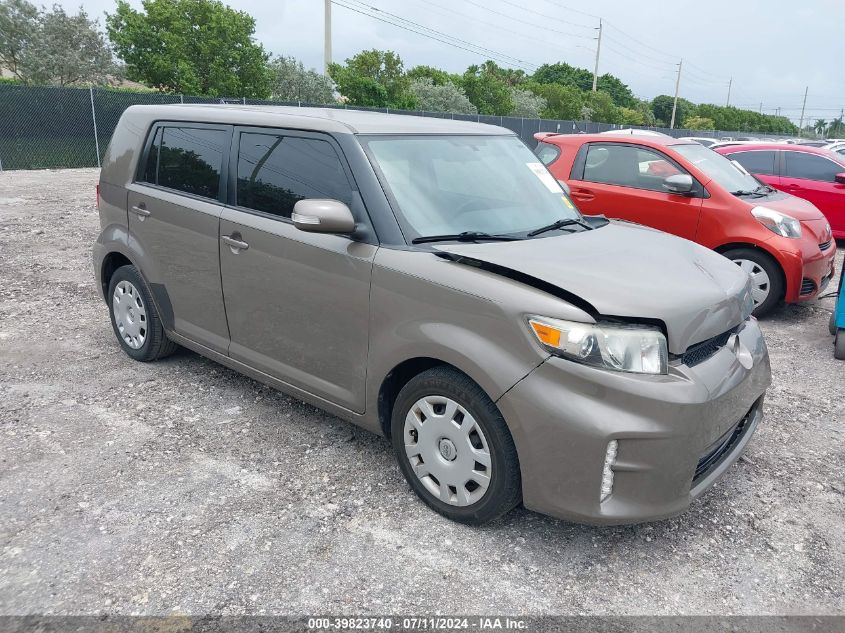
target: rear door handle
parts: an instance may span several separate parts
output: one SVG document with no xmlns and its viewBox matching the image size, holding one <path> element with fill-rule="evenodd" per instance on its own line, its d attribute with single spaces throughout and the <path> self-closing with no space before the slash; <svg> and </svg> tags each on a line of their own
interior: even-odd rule
<svg viewBox="0 0 845 633">
<path fill-rule="evenodd" d="M 143 221 L 145 217 L 151 216 L 151 213 L 146 207 L 144 203 L 139 203 L 138 205 L 132 206 L 132 211 L 138 216 L 139 220 Z"/>
<path fill-rule="evenodd" d="M 234 254 L 236 254 L 243 250 L 247 250 L 250 246 L 246 242 L 239 240 L 240 234 L 233 234 L 233 236 L 222 236 L 221 239 L 224 243 L 228 245 Z"/>
<path fill-rule="evenodd" d="M 594 199 L 594 194 L 588 191 L 579 190 L 571 191 L 571 196 L 577 200 L 584 201 L 590 201 Z"/>
</svg>

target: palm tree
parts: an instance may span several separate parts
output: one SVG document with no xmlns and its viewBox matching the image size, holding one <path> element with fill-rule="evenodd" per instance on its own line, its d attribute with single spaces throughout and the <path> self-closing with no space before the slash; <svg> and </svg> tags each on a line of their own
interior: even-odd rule
<svg viewBox="0 0 845 633">
<path fill-rule="evenodd" d="M 843 122 L 843 115 L 832 120 L 830 125 L 828 129 L 828 135 L 835 137 L 840 137 L 845 131 L 845 122 Z"/>
<path fill-rule="evenodd" d="M 819 136 L 824 136 L 825 131 L 827 127 L 827 122 L 823 119 L 818 119 L 814 125 L 813 128 Z"/>
</svg>

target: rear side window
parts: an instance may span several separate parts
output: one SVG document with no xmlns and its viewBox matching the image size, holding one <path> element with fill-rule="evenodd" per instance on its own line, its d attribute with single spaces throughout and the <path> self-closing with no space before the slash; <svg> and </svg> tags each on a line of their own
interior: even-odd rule
<svg viewBox="0 0 845 633">
<path fill-rule="evenodd" d="M 788 151 L 784 153 L 786 158 L 785 175 L 788 177 L 829 182 L 833 182 L 837 173 L 845 172 L 845 167 L 838 164 L 833 161 L 818 155 L 792 151 Z"/>
<path fill-rule="evenodd" d="M 771 175 L 776 174 L 775 165 L 776 152 L 772 151 L 747 151 L 733 153 L 728 156 L 731 160 L 735 160 L 741 164 L 746 171 L 752 174 Z"/>
<path fill-rule="evenodd" d="M 329 142 L 323 140 L 278 134 L 250 133 L 245 132 L 240 134 L 237 181 L 237 205 L 286 218 L 291 217 L 295 203 L 300 200 L 314 198 L 335 199 L 352 206 L 352 190 L 337 152 Z"/>
<path fill-rule="evenodd" d="M 535 153 L 543 164 L 550 165 L 560 156 L 560 150 L 557 146 L 547 143 L 539 142 L 535 149 Z"/>
<path fill-rule="evenodd" d="M 218 198 L 223 158 L 229 135 L 226 131 L 208 128 L 161 126 L 157 130 L 149 151 L 142 178 L 146 182 L 194 195 L 212 199 Z"/>
</svg>

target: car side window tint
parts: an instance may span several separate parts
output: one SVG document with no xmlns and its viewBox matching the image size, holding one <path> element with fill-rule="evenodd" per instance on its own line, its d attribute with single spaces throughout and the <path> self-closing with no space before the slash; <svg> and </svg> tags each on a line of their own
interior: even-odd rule
<svg viewBox="0 0 845 633">
<path fill-rule="evenodd" d="M 212 199 L 217 199 L 219 191 L 220 177 L 225 147 L 228 143 L 228 135 L 226 131 L 207 128 L 175 127 L 163 126 L 159 152 L 158 185 Z"/>
<path fill-rule="evenodd" d="M 159 147 L 161 139 L 162 128 L 158 127 L 156 130 L 148 152 L 147 159 L 141 179 L 145 183 L 157 184 L 157 177 L 159 154 Z"/>
<path fill-rule="evenodd" d="M 747 171 L 752 174 L 771 175 L 776 175 L 775 163 L 776 153 L 773 151 L 747 151 L 743 152 L 738 152 L 728 155 L 729 159 L 737 161 Z"/>
<path fill-rule="evenodd" d="M 548 143 L 540 142 L 535 149 L 535 153 L 543 164 L 550 165 L 560 156 L 560 149 L 556 146 Z"/>
<path fill-rule="evenodd" d="M 251 133 L 240 133 L 237 175 L 237 205 L 287 218 L 291 217 L 295 203 L 300 200 L 313 198 L 334 199 L 352 206 L 352 189 L 337 152 L 329 142 L 317 139 L 275 134 Z"/>
<path fill-rule="evenodd" d="M 822 156 L 806 153 L 791 151 L 785 152 L 786 160 L 785 175 L 792 178 L 807 179 L 828 182 L 833 182 L 836 174 L 845 171 L 845 167 L 839 165 L 833 161 Z"/>
<path fill-rule="evenodd" d="M 684 172 L 659 153 L 643 148 L 619 144 L 609 144 L 605 145 L 591 145 L 586 156 L 583 179 L 587 181 L 664 192 L 663 182 L 666 177 Z"/>
</svg>

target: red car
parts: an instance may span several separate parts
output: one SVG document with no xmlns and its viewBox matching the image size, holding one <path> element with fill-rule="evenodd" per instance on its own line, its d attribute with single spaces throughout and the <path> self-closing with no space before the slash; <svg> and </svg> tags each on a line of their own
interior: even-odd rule
<svg viewBox="0 0 845 633">
<path fill-rule="evenodd" d="M 826 149 L 802 145 L 766 144 L 748 144 L 739 146 L 726 146 L 715 150 L 738 162 L 750 173 L 773 187 L 811 202 L 828 218 L 835 239 L 845 239 L 845 156 Z"/>
<path fill-rule="evenodd" d="M 808 202 L 776 190 L 744 172 L 723 156 L 697 143 L 660 136 L 569 135 L 541 133 L 534 136 L 539 142 L 535 151 L 556 178 L 567 183 L 573 199 L 583 213 L 590 215 L 602 214 L 650 226 L 697 242 L 726 256 L 748 272 L 752 279 L 756 316 L 765 314 L 781 301 L 795 302 L 813 299 L 826 287 L 834 273 L 835 245 L 828 222 L 819 210 Z"/>
</svg>

